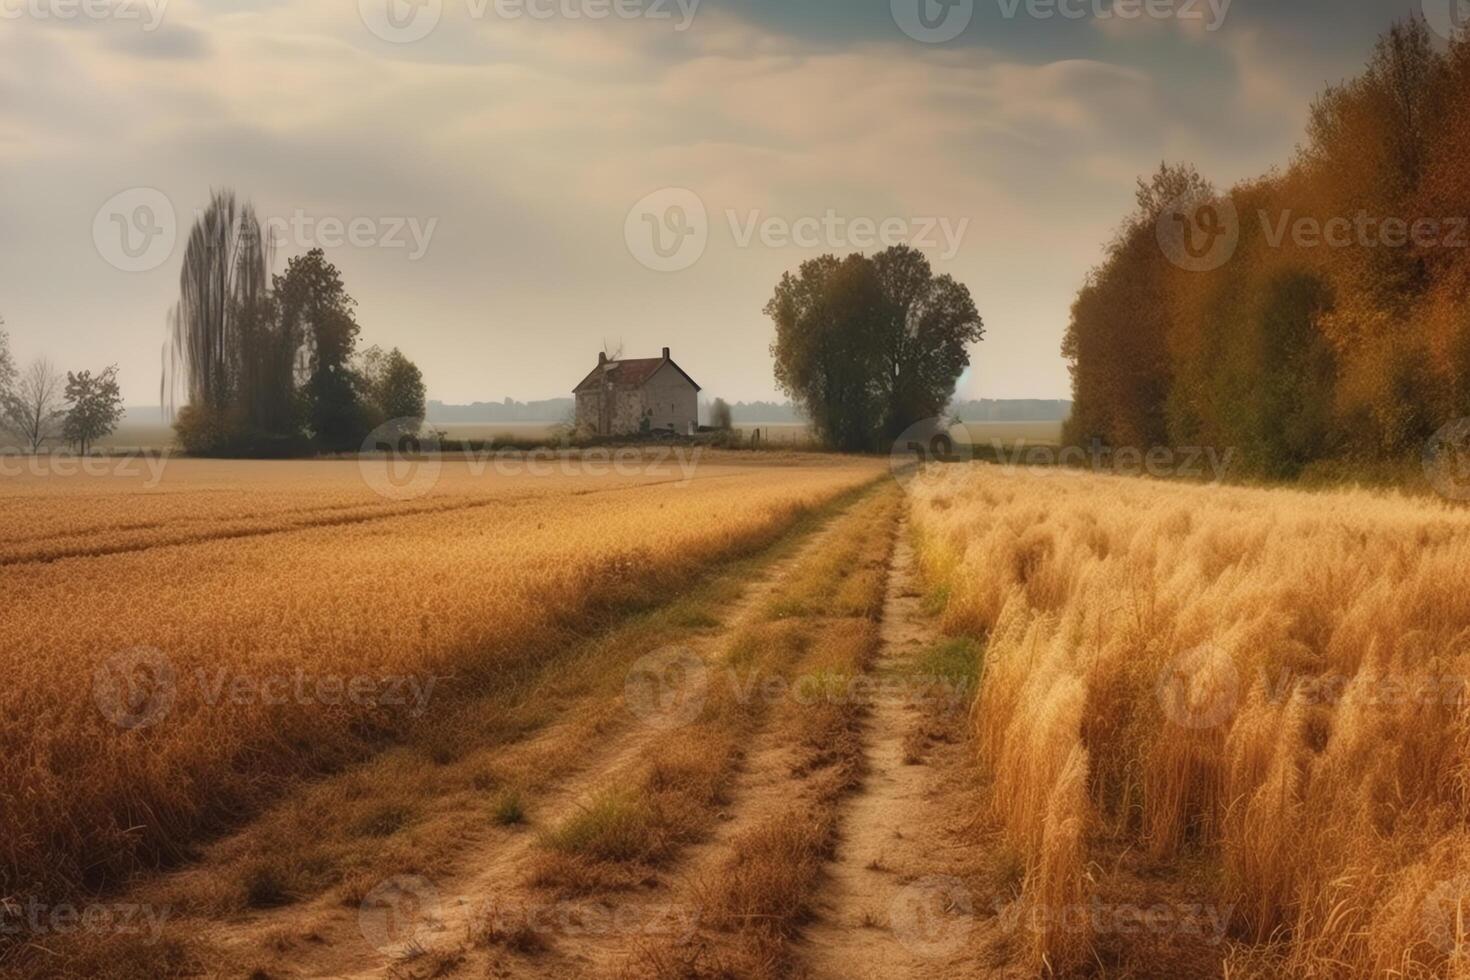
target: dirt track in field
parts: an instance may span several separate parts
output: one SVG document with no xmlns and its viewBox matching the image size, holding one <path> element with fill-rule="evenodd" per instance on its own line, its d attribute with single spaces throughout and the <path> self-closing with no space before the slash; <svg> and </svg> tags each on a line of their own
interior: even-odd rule
<svg viewBox="0 0 1470 980">
<path fill-rule="evenodd" d="M 813 976 L 825 980 L 863 978 L 975 976 L 973 900 L 963 878 L 972 849 L 966 839 L 967 763 L 960 742 L 964 704 L 951 703 L 943 690 L 925 686 L 914 661 L 938 640 L 934 628 L 922 611 L 914 552 L 906 535 L 900 533 L 891 567 L 882 625 L 882 648 L 874 670 L 877 692 L 865 735 L 866 777 L 862 788 L 848 801 L 841 821 L 842 835 L 815 921 L 805 930 L 802 959 Z"/>
<path fill-rule="evenodd" d="M 356 905 L 335 891 L 284 907 L 180 924 L 206 951 L 210 975 L 270 978 L 327 977 L 594 977 L 805 976 L 814 978 L 971 977 L 991 973 L 980 965 L 982 911 L 971 900 L 975 847 L 968 833 L 976 803 L 965 731 L 968 700 L 927 685 L 921 662 L 939 639 L 924 611 L 914 554 L 903 528 L 881 528 L 895 542 L 883 576 L 877 653 L 867 666 L 865 703 L 852 716 L 849 778 L 834 792 L 831 770 L 811 763 L 812 746 L 801 742 L 800 705 L 789 701 L 754 712 L 710 828 L 642 879 L 604 888 L 550 888 L 536 879 L 544 836 L 612 789 L 635 785 L 670 742 L 670 732 L 629 710 L 608 713 L 607 704 L 569 704 L 562 719 L 504 750 L 507 768 L 552 773 L 544 788 L 528 795 L 524 826 L 482 828 L 460 842 L 444 873 L 391 878 Z M 808 894 L 796 897 L 806 912 L 765 961 L 740 953 L 744 925 L 711 920 L 728 872 L 749 834 L 807 806 L 824 814 L 836 833 Z M 712 666 L 745 624 L 769 618 L 772 601 L 802 561 L 831 542 L 838 514 L 752 578 L 711 628 L 681 644 Z M 577 715 L 596 710 L 612 718 L 591 742 Z"/>
</svg>

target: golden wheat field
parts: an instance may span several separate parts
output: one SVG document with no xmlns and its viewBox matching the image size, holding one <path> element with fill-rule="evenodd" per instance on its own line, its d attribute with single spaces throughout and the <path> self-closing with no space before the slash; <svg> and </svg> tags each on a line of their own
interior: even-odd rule
<svg viewBox="0 0 1470 980">
<path fill-rule="evenodd" d="M 1026 959 L 1037 972 L 1071 972 L 1122 959 L 1141 939 L 1109 933 L 1107 915 L 1059 916 L 1068 907 L 1103 909 L 1181 886 L 1228 924 L 1229 944 L 1207 953 L 1197 972 L 1233 976 L 1470 977 L 1470 596 L 1470 513 L 1435 501 L 1348 490 L 1316 493 L 1207 486 L 976 465 L 930 468 L 913 483 L 912 507 L 926 578 L 944 599 L 945 629 L 988 639 L 972 726 L 981 771 L 991 782 L 989 813 L 1020 863 L 1020 897 L 1029 912 Z M 1152 975 L 1197 975 L 1154 965 Z"/>
<path fill-rule="evenodd" d="M 112 461 L 105 473 L 28 473 L 0 481 L 0 576 L 8 657 L 0 710 L 6 721 L 0 743 L 0 896 L 112 886 L 139 869 L 187 856 L 192 841 L 240 821 L 299 779 L 331 770 L 398 736 L 436 706 L 474 693 L 623 613 L 676 595 L 702 568 L 767 544 L 802 514 L 876 478 L 878 463 L 805 456 L 732 456 L 704 452 L 695 457 L 550 458 L 489 467 L 462 460 L 435 461 L 430 482 L 413 473 L 395 483 L 353 462 L 236 463 L 186 460 Z"/>
</svg>

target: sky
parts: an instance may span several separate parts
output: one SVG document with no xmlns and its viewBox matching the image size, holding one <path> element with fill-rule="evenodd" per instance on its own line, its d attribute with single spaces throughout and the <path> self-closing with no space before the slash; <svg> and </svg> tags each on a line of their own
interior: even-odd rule
<svg viewBox="0 0 1470 980">
<path fill-rule="evenodd" d="M 269 221 L 280 271 L 288 257 L 322 245 L 357 301 L 362 343 L 399 347 L 423 369 L 431 398 L 452 403 L 567 396 L 606 345 L 629 356 L 656 356 L 664 345 L 712 398 L 777 399 L 768 349 L 774 329 L 762 310 L 781 275 L 809 257 L 910 243 L 971 290 L 987 330 L 956 393 L 962 398 L 1067 398 L 1070 380 L 1058 350 L 1074 294 L 1132 201 L 1134 181 L 1164 160 L 1192 162 L 1220 187 L 1290 162 L 1316 92 L 1359 71 L 1378 33 L 1419 4 L 1412 0 L 0 0 L 0 309 L 18 362 L 45 355 L 63 370 L 118 365 L 128 404 L 158 404 L 161 358 L 189 225 L 214 188 L 232 188 Z"/>
</svg>

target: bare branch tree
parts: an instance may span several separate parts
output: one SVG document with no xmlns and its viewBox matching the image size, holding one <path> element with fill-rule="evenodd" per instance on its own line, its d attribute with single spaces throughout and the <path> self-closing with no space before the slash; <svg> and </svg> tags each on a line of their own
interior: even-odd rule
<svg viewBox="0 0 1470 980">
<path fill-rule="evenodd" d="M 8 334 L 4 330 L 0 329 L 0 407 L 4 406 L 8 398 L 12 393 L 17 375 L 17 371 L 10 351 Z M 4 328 L 5 322 L 4 317 L 0 315 L 0 328 Z"/>
<path fill-rule="evenodd" d="M 65 413 L 63 405 L 63 379 L 48 360 L 38 359 L 25 370 L 3 407 L 5 426 L 17 434 L 32 454 L 39 453 L 47 441 L 57 437 L 61 420 Z"/>
</svg>

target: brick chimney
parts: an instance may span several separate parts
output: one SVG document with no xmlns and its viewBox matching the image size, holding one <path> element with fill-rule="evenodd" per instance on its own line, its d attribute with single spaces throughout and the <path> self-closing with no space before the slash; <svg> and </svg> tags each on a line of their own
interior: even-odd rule
<svg viewBox="0 0 1470 980">
<path fill-rule="evenodd" d="M 607 356 L 605 351 L 599 351 L 598 358 L 598 363 L 600 367 L 606 365 L 607 361 Z"/>
<path fill-rule="evenodd" d="M 662 358 L 666 361 L 670 360 L 670 347 L 662 347 Z"/>
</svg>

